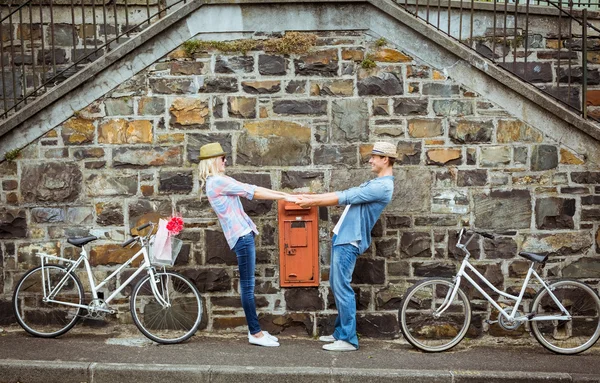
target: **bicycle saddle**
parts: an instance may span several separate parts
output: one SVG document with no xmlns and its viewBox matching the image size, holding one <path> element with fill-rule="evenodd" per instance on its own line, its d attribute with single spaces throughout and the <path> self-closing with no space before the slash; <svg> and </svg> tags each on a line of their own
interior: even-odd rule
<svg viewBox="0 0 600 383">
<path fill-rule="evenodd" d="M 81 247 L 88 243 L 97 239 L 99 239 L 95 236 L 88 236 L 90 237 L 76 238 L 69 238 L 68 237 L 67 242 L 75 246 L 80 247 Z"/>
<path fill-rule="evenodd" d="M 531 261 L 536 262 L 543 263 L 547 261 L 548 255 L 543 255 L 527 252 L 519 252 L 519 255 Z"/>
</svg>

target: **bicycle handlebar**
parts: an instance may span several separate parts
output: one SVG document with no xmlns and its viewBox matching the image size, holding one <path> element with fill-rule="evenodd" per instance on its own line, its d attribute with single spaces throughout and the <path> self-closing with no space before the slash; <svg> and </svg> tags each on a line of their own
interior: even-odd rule
<svg viewBox="0 0 600 383">
<path fill-rule="evenodd" d="M 125 247 L 129 245 L 138 239 L 138 236 L 134 236 L 136 237 L 133 237 L 121 244 L 123 245 L 120 246 Z"/>
<path fill-rule="evenodd" d="M 491 239 L 495 239 L 495 236 L 492 234 L 480 231 L 475 230 L 471 230 L 463 228 L 458 234 L 463 233 L 465 233 L 478 234 L 486 238 Z"/>
<path fill-rule="evenodd" d="M 135 241 L 139 239 L 139 236 L 134 236 L 121 244 L 122 247 L 125 247 L 129 245 Z M 138 232 L 151 226 L 153 226 L 153 222 L 149 222 L 147 223 L 136 228 L 136 229 Z M 148 234 L 148 235 L 149 236 L 151 233 Z"/>
<path fill-rule="evenodd" d="M 136 228 L 137 231 L 140 231 L 152 225 L 150 224 L 152 223 L 147 223 L 143 225 Z"/>
</svg>

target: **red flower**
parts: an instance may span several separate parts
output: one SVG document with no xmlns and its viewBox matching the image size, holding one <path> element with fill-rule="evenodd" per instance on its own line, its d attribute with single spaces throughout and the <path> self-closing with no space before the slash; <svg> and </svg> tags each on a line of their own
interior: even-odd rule
<svg viewBox="0 0 600 383">
<path fill-rule="evenodd" d="M 179 216 L 175 216 L 171 217 L 166 227 L 169 232 L 171 235 L 175 235 L 179 234 L 180 231 L 182 231 L 184 224 L 183 219 Z"/>
</svg>

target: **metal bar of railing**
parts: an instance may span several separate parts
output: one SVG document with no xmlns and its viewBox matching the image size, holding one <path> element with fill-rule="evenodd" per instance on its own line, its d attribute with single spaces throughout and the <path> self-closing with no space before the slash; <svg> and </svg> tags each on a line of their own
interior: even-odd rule
<svg viewBox="0 0 600 383">
<path fill-rule="evenodd" d="M 471 0 L 471 4 L 470 21 L 470 40 L 468 41 L 472 41 L 473 37 L 473 33 L 474 17 L 474 2 L 475 1 Z"/>
<path fill-rule="evenodd" d="M 150 7 L 149 0 L 146 0 L 146 6 L 147 12 L 148 24 L 152 23 L 151 22 L 150 13 Z"/>
<path fill-rule="evenodd" d="M 0 24 L 0 59 L 2 87 L 3 104 L 4 106 L 3 115 L 6 115 L 8 108 L 6 89 L 5 75 L 4 54 L 4 29 Z"/>
<path fill-rule="evenodd" d="M 416 0 L 415 3 L 415 15 L 419 16 L 418 15 L 419 5 L 419 0 Z"/>
<path fill-rule="evenodd" d="M 524 73 L 529 73 L 528 70 L 529 69 L 528 62 L 528 50 L 529 46 L 531 43 L 529 33 L 529 1 L 526 0 L 526 6 L 525 27 L 525 35 L 526 39 L 524 39 L 524 47 L 525 51 L 524 60 Z"/>
<path fill-rule="evenodd" d="M 504 15 L 503 36 L 503 52 L 502 56 L 504 65 L 506 62 L 507 42 L 507 35 L 508 5 L 508 0 L 505 0 L 504 7 Z"/>
<path fill-rule="evenodd" d="M 430 22 L 429 20 L 430 14 L 430 0 L 427 0 L 426 3 L 426 21 L 429 25 Z"/>
<path fill-rule="evenodd" d="M 448 35 L 451 36 L 451 2 L 452 1 L 448 0 L 447 17 L 448 23 L 447 21 L 448 26 L 447 24 Z"/>
<path fill-rule="evenodd" d="M 87 40 L 85 12 L 85 3 L 83 0 L 81 3 L 82 23 L 82 34 L 83 46 L 83 50 L 82 54 L 85 55 L 87 54 Z"/>
<path fill-rule="evenodd" d="M 75 8 L 73 0 L 71 0 L 71 14 L 72 26 L 73 30 L 71 31 L 73 44 L 73 52 L 75 52 L 77 45 L 77 38 L 75 22 L 75 14 L 74 10 Z"/>
<path fill-rule="evenodd" d="M 438 0 L 437 15 L 437 24 L 436 28 L 439 30 L 440 30 L 440 26 L 441 8 L 441 0 Z"/>
<path fill-rule="evenodd" d="M 463 17 L 463 0 L 460 0 L 460 4 L 459 25 L 459 38 L 458 36 L 459 41 L 462 41 L 462 35 Z"/>
<path fill-rule="evenodd" d="M 92 0 L 92 25 L 94 33 L 93 37 L 94 43 L 94 47 L 97 52 L 98 49 L 98 41 L 97 37 L 98 31 L 97 32 L 96 12 L 96 7 L 95 0 Z"/>
<path fill-rule="evenodd" d="M 560 61 L 561 47 L 563 42 L 562 33 L 562 12 L 559 12 L 558 20 L 558 43 L 556 48 L 557 54 L 559 58 L 557 64 L 557 80 L 556 78 L 557 84 L 557 95 L 560 95 L 561 75 L 561 59 Z M 567 91 L 570 92 L 570 78 L 569 78 Z M 559 7 L 562 11 L 562 2 L 559 3 Z"/>
<path fill-rule="evenodd" d="M 104 41 L 105 43 L 108 39 L 107 22 L 107 21 L 106 2 L 107 1 L 102 0 L 103 14 L 104 35 Z"/>
<path fill-rule="evenodd" d="M 517 53 L 518 39 L 517 39 L 518 17 L 518 8 L 519 0 L 515 0 L 515 7 L 514 16 L 513 27 L 514 31 L 513 36 L 513 46 L 514 44 L 513 53 L 513 71 L 516 71 Z"/>
<path fill-rule="evenodd" d="M 115 27 L 117 32 L 116 33 L 117 37 L 119 35 L 118 24 L 117 10 L 117 6 L 116 1 L 113 1 L 113 9 L 114 19 Z"/>
<path fill-rule="evenodd" d="M 43 10 L 41 5 L 39 6 L 40 22 L 40 27 L 42 31 L 40 40 L 41 42 L 41 51 L 40 51 L 42 55 L 42 75 L 41 73 L 42 79 L 41 77 L 42 84 L 44 91 L 47 89 L 45 85 L 47 82 L 46 61 L 45 44 L 45 37 L 43 32 L 44 28 L 43 15 Z"/>
<path fill-rule="evenodd" d="M 52 1 L 50 1 L 50 25 L 51 47 L 51 51 L 53 70 L 53 76 L 56 77 L 57 70 L 56 67 L 56 47 L 55 43 L 54 22 L 54 15 Z"/>
<path fill-rule="evenodd" d="M 496 37 L 496 33 L 497 17 L 496 19 L 497 11 L 497 0 L 493 0 L 493 26 L 492 31 L 493 35 L 492 42 L 492 60 L 495 61 L 495 53 Z"/>
<path fill-rule="evenodd" d="M 588 75 L 587 70 L 587 28 L 582 28 L 582 68 L 583 74 L 581 104 L 581 108 L 584 118 L 587 118 L 587 79 Z M 583 16 L 583 24 L 587 26 L 587 8 L 584 8 L 582 18 Z"/>
<path fill-rule="evenodd" d="M 129 15 L 128 4 L 127 0 L 124 1 L 125 9 L 125 27 L 128 31 L 129 29 Z M 129 33 L 128 32 L 127 36 L 130 37 Z"/>
<path fill-rule="evenodd" d="M 33 33 L 30 33 L 31 53 L 32 78 L 33 89 L 37 89 L 37 76 L 36 72 L 35 53 L 35 48 L 33 28 L 34 28 L 33 19 L 33 9 L 30 1 L 29 4 L 28 10 L 29 16 L 29 20 L 30 30 Z M 43 32 L 43 30 L 40 26 L 40 36 Z M 3 69 L 3 65 L 0 65 L 1 66 Z"/>
<path fill-rule="evenodd" d="M 25 57 L 25 41 L 24 37 L 25 31 L 23 21 L 22 9 L 19 9 L 18 14 L 19 12 L 19 26 L 20 32 L 21 54 L 21 84 L 22 82 L 21 92 L 23 99 L 26 100 L 25 95 L 26 95 L 27 81 L 25 71 L 26 62 Z M 29 32 L 31 34 L 34 32 L 30 29 Z M 25 104 L 27 103 L 25 100 Z"/>
<path fill-rule="evenodd" d="M 14 41 L 12 38 L 13 33 L 15 33 L 13 26 L 12 17 L 12 12 L 9 18 L 9 27 L 11 32 L 10 53 L 10 57 L 13 79 L 13 99 L 15 106 L 17 103 L 17 86 L 16 88 L 17 82 L 15 64 Z M 9 5 L 9 13 L 10 11 L 10 3 Z"/>
</svg>

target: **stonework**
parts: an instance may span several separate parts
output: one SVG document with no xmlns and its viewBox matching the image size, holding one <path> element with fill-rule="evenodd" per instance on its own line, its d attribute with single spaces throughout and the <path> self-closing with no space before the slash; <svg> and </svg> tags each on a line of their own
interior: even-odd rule
<svg viewBox="0 0 600 383">
<path fill-rule="evenodd" d="M 134 226 L 179 212 L 187 224 L 180 236 L 185 245 L 173 270 L 183 273 L 198 287 L 207 305 L 207 331 L 239 331 L 246 325 L 239 299 L 237 259 L 226 242 L 197 176 L 199 148 L 208 142 L 219 142 L 227 154 L 228 174 L 242 182 L 293 192 L 330 192 L 360 185 L 372 177 L 368 162 L 374 140 L 395 143 L 399 156 L 394 166 L 395 184 L 394 196 L 372 231 L 373 243 L 359 259 L 352 279 L 359 313 L 358 330 L 364 336 L 391 338 L 398 337 L 397 309 L 402 296 L 415 280 L 427 277 L 452 277 L 463 255 L 456 249 L 456 233 L 462 225 L 498 233 L 494 240 L 478 238 L 468 245 L 477 267 L 499 287 L 510 290 L 524 271 L 517 252 L 530 251 L 552 255 L 543 276 L 584 278 L 597 287 L 600 276 L 600 170 L 584 153 L 548 138 L 542 128 L 530 126 L 444 74 L 442 69 L 410 57 L 394 45 L 376 48 L 372 37 L 360 31 L 319 32 L 319 46 L 305 54 L 282 54 L 257 50 L 238 55 L 211 50 L 188 58 L 181 49 L 169 54 L 27 146 L 15 161 L 0 164 L 0 306 L 10 300 L 13 282 L 37 262 L 34 253 L 42 249 L 73 257 L 74 253 L 65 236 L 96 234 L 100 239 L 90 244 L 92 263 L 108 273 L 132 253 L 119 245 Z M 279 283 L 279 236 L 276 202 L 259 200 L 243 201 L 244 208 L 258 226 L 256 284 L 258 312 L 263 328 L 274 333 L 295 334 L 331 333 L 336 311 L 328 281 L 332 231 L 343 210 L 339 207 L 319 208 L 319 257 L 321 285 L 313 288 L 280 288 Z M 491 308 L 478 301 L 475 337 L 498 331 L 483 322 L 493 314 Z M 377 67 L 364 70 L 360 64 L 370 54 Z M 548 73 L 546 66 L 532 80 L 541 82 Z M 127 322 L 127 315 L 108 320 Z M 70 35 L 69 25 L 57 33 Z"/>
</svg>

